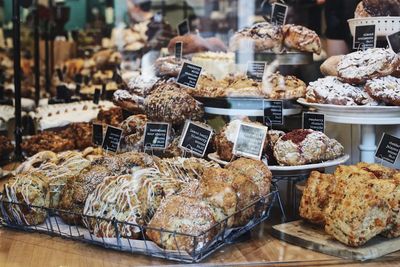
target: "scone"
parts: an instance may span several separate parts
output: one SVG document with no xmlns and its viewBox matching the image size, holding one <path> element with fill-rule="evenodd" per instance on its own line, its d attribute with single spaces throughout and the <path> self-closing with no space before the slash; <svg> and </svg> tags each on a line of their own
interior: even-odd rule
<svg viewBox="0 0 400 267">
<path fill-rule="evenodd" d="M 400 79 L 392 76 L 387 76 L 385 77 L 377 78 L 367 81 L 365 88 L 366 92 L 376 101 L 385 103 L 387 105 L 400 106 Z"/>
<path fill-rule="evenodd" d="M 244 158 L 240 158 L 230 163 L 226 167 L 227 169 L 245 176 L 254 182 L 257 186 L 261 196 L 266 196 L 270 191 L 271 182 L 272 178 L 272 173 L 268 168 L 262 161 Z"/>
<path fill-rule="evenodd" d="M 257 185 L 251 180 L 245 176 L 226 169 L 216 168 L 209 168 L 205 170 L 201 180 L 209 184 L 213 181 L 217 181 L 225 183 L 231 186 L 235 191 L 237 195 L 237 205 L 236 209 L 238 212 L 234 217 L 234 221 L 233 226 L 237 227 L 240 226 L 246 225 L 253 217 L 257 215 L 256 210 L 254 206 L 248 207 L 258 200 L 260 194 Z"/>
<path fill-rule="evenodd" d="M 343 56 L 344 55 L 338 55 L 336 56 L 332 56 L 325 60 L 321 66 L 320 65 L 320 70 L 323 75 L 326 76 L 338 76 L 338 73 L 337 68 L 340 61 L 342 60 Z"/>
<path fill-rule="evenodd" d="M 263 79 L 263 92 L 266 98 L 273 99 L 295 99 L 300 98 L 305 96 L 306 92 L 306 84 L 301 80 L 294 76 L 284 76 L 279 73 L 275 73 Z"/>
<path fill-rule="evenodd" d="M 323 174 L 316 171 L 312 171 L 307 181 L 301 198 L 299 211 L 301 217 L 313 223 L 320 224 L 324 224 L 325 222 L 324 210 L 328 204 L 333 185 L 335 182 L 335 177 L 330 174 Z"/>
<path fill-rule="evenodd" d="M 394 72 L 400 64 L 400 58 L 391 49 L 377 48 L 371 48 L 369 49 L 355 52 L 345 55 L 340 61 L 337 68 L 339 78 L 343 81 L 352 84 L 362 84 L 371 79 L 387 76 Z"/>
<path fill-rule="evenodd" d="M 319 55 L 321 52 L 321 42 L 319 36 L 313 31 L 303 26 L 297 25 L 287 24 L 283 26 L 284 44 L 289 50 L 292 49 L 299 50 L 299 51 L 315 53 Z"/>
<path fill-rule="evenodd" d="M 149 238 L 161 247 L 170 250 L 178 250 L 185 251 L 189 253 L 199 250 L 208 244 L 214 237 L 217 233 L 217 227 L 211 228 L 216 222 L 210 206 L 206 203 L 195 198 L 180 196 L 171 196 L 164 201 L 156 212 L 154 216 L 149 223 L 146 233 Z M 157 229 L 163 229 L 170 232 L 162 232 Z M 196 236 L 196 238 L 189 236 L 188 235 Z"/>
<path fill-rule="evenodd" d="M 291 166 L 302 165 L 332 160 L 343 155 L 344 149 L 342 145 L 334 139 L 331 139 L 321 132 L 310 130 L 312 129 L 297 129 L 282 136 L 276 143 L 274 147 L 274 155 L 278 163 L 283 166 Z"/>
<path fill-rule="evenodd" d="M 240 30 L 233 35 L 229 42 L 229 47 L 230 51 L 238 51 L 245 48 L 254 49 L 254 52 L 260 52 L 271 51 L 276 53 L 280 53 L 282 49 L 283 34 L 281 27 L 271 24 L 267 22 L 262 22 L 246 28 Z M 242 47 L 244 46 L 250 46 L 248 47 Z"/>
<path fill-rule="evenodd" d="M 352 106 L 359 105 L 377 105 L 377 103 L 364 91 L 362 87 L 355 86 L 345 83 L 341 82 L 337 77 L 329 76 L 324 78 L 321 78 L 314 82 L 311 82 L 307 88 L 306 97 L 307 102 L 314 103 L 340 105 Z"/>
</svg>

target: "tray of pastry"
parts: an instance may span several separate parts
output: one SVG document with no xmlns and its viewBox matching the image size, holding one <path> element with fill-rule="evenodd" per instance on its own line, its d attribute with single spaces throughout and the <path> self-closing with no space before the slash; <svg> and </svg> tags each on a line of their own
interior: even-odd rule
<svg viewBox="0 0 400 267">
<path fill-rule="evenodd" d="M 261 97 L 257 98 L 253 97 L 252 98 L 248 97 L 195 97 L 198 101 L 202 103 L 204 107 L 206 113 L 210 114 L 223 115 L 236 115 L 257 116 L 264 117 L 264 101 L 276 101 L 271 99 L 265 99 Z M 283 115 L 286 116 L 293 115 L 301 113 L 302 109 L 301 105 L 297 104 L 295 99 L 288 100 L 275 100 L 283 102 Z"/>
<path fill-rule="evenodd" d="M 374 106 L 369 105 L 359 106 L 353 106 L 339 105 L 329 104 L 311 103 L 306 101 L 305 99 L 301 98 L 296 101 L 301 104 L 308 107 L 313 108 L 326 115 L 337 116 L 344 116 L 351 117 L 363 115 L 372 118 L 372 117 L 377 118 L 398 118 L 400 115 L 400 106 L 378 106 L 380 105 Z"/>
<path fill-rule="evenodd" d="M 305 65 L 313 63 L 313 53 L 309 52 L 288 51 L 280 53 L 268 52 L 258 52 L 250 53 L 236 52 L 235 55 L 236 63 L 240 63 L 242 58 L 246 62 L 251 60 L 270 63 L 277 59 L 279 65 Z"/>
<path fill-rule="evenodd" d="M 399 250 L 400 244 L 399 231 L 400 219 L 399 215 L 400 197 L 398 182 L 400 171 L 377 164 L 371 164 L 362 162 L 355 165 L 348 166 L 344 165 L 338 166 L 332 174 L 315 171 L 309 176 L 305 185 L 300 203 L 299 213 L 303 220 L 275 226 L 274 231 L 277 237 L 294 244 L 328 254 L 348 259 L 365 260 L 374 259 Z"/>
<path fill-rule="evenodd" d="M 101 246 L 112 249 L 184 262 L 199 262 L 221 247 L 234 241 L 241 235 L 265 220 L 269 218 L 271 208 L 276 200 L 278 189 L 271 181 L 272 177 L 268 169 L 256 160 L 238 160 L 228 169 L 199 158 L 176 158 L 162 159 L 138 152 L 129 152 L 101 157 L 91 158 L 84 153 L 70 151 L 56 154 L 50 151 L 43 151 L 33 156 L 19 166 L 4 186 L 4 190 L 0 195 L 0 223 L 7 227 L 30 232 L 40 232 Z M 246 166 L 246 173 L 241 171 Z"/>
</svg>

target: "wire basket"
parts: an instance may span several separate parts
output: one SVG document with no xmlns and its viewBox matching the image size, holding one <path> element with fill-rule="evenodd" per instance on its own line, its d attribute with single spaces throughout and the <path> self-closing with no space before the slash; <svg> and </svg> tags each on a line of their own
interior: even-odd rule
<svg viewBox="0 0 400 267">
<path fill-rule="evenodd" d="M 266 197 L 261 197 L 252 203 L 223 220 L 215 224 L 209 229 L 198 235 L 187 234 L 161 229 L 157 229 L 145 226 L 119 221 L 84 215 L 79 215 L 85 220 L 94 220 L 96 226 L 104 223 L 113 225 L 114 237 L 110 238 L 99 237 L 94 235 L 92 230 L 79 225 L 68 225 L 60 218 L 60 214 L 78 215 L 71 212 L 61 210 L 4 201 L 0 201 L 0 222 L 3 226 L 19 230 L 30 232 L 38 232 L 70 239 L 101 246 L 106 248 L 134 253 L 183 262 L 199 262 L 201 261 L 224 245 L 231 243 L 240 236 L 268 218 L 272 207 L 279 196 L 277 187 L 274 185 L 270 193 Z M 45 212 L 47 216 L 43 224 L 37 225 L 28 225 L 9 216 L 6 209 L 11 206 L 18 205 L 20 209 L 26 210 L 35 209 L 35 211 Z M 149 239 L 146 234 L 147 231 L 157 231 L 162 235 L 169 235 L 173 239 L 175 250 L 170 250 L 164 249 L 163 243 L 158 245 Z M 241 212 L 245 212 L 250 209 L 254 210 L 252 218 L 246 225 L 235 228 L 227 228 L 228 220 Z M 139 235 L 139 239 L 131 239 L 126 237 L 121 234 L 121 229 L 128 229 L 127 228 L 138 229 Z M 178 240 L 184 241 L 191 246 L 187 250 L 179 249 Z M 214 236 L 211 240 L 207 237 Z"/>
</svg>

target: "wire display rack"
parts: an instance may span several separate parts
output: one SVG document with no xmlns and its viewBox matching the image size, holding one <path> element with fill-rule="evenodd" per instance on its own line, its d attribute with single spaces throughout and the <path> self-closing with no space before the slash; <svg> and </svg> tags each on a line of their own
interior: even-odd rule
<svg viewBox="0 0 400 267">
<path fill-rule="evenodd" d="M 259 224 L 269 218 L 271 209 L 275 202 L 280 201 L 277 187 L 274 185 L 268 195 L 260 198 L 223 220 L 216 223 L 209 229 L 197 235 L 195 235 L 162 229 L 153 228 L 146 226 L 80 214 L 75 214 L 71 212 L 61 210 L 4 201 L 0 201 L 0 222 L 3 226 L 27 232 L 37 232 L 69 239 L 96 245 L 106 248 L 111 249 L 182 262 L 191 263 L 200 262 L 223 246 L 232 243 L 239 237 Z M 113 225 L 114 233 L 112 238 L 108 238 L 95 235 L 93 229 L 83 226 L 83 224 L 69 225 L 62 220 L 60 215 L 66 215 L 66 214 L 79 216 L 84 221 L 91 221 L 91 225 L 109 224 Z M 43 223 L 39 225 L 28 225 L 21 220 L 18 216 L 13 216 L 10 212 L 11 208 L 27 211 L 31 211 L 43 213 L 47 215 Z M 171 250 L 167 250 L 162 242 L 164 238 L 161 238 L 161 243 L 157 244 L 148 238 L 146 234 L 149 231 L 158 231 L 160 235 L 168 235 L 173 238 L 173 246 L 177 249 Z M 232 228 L 228 228 L 228 221 L 238 215 L 248 212 L 250 209 L 252 212 L 252 217 L 246 225 L 240 227 Z M 121 229 L 127 228 L 136 229 L 140 238 L 132 239 L 123 235 Z M 182 248 L 181 243 L 191 244 Z"/>
</svg>

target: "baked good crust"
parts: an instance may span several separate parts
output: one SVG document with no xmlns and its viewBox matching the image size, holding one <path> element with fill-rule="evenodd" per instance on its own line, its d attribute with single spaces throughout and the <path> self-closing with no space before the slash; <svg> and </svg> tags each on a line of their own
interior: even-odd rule
<svg viewBox="0 0 400 267">
<path fill-rule="evenodd" d="M 300 25 L 287 24 L 282 27 L 283 30 L 284 40 L 283 42 L 286 47 L 290 49 L 295 49 L 300 51 L 307 52 L 315 53 L 319 55 L 322 49 L 320 39 L 318 35 L 313 31 L 305 27 Z"/>
</svg>

